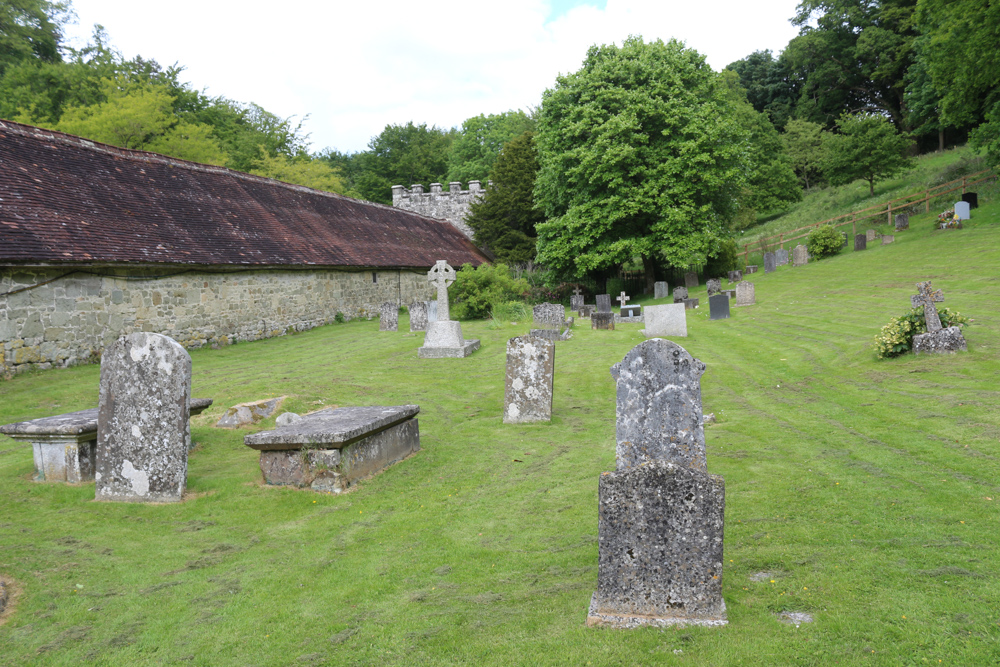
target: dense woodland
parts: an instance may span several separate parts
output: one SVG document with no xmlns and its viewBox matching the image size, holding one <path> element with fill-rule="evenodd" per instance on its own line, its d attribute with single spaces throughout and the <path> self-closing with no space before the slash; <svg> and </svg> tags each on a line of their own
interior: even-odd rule
<svg viewBox="0 0 1000 667">
<path fill-rule="evenodd" d="M 389 125 L 362 152 L 310 151 L 309 138 L 295 118 L 282 118 L 253 103 L 208 96 L 182 81 L 183 67 L 120 54 L 97 25 L 89 43 L 79 50 L 65 44 L 63 30 L 73 16 L 69 1 L 1 0 L 0 5 L 0 117 L 75 134 L 103 142 L 231 168 L 378 202 L 391 202 L 391 185 L 490 179 L 495 183 L 469 219 L 478 243 L 506 262 L 540 261 L 553 280 L 602 279 L 627 263 L 642 262 L 649 280 L 668 268 L 724 262 L 732 249 L 732 235 L 756 223 L 760 214 L 789 206 L 807 188 L 864 179 L 873 193 L 876 182 L 908 168 L 911 155 L 965 142 L 985 152 L 991 165 L 1000 162 L 1000 3 L 995 0 L 803 0 L 791 20 L 801 30 L 780 54 L 759 50 L 715 73 L 702 55 L 674 40 L 647 42 L 632 36 L 620 45 L 592 46 L 579 71 L 558 78 L 533 110 L 478 115 L 451 129 L 411 121 Z"/>
</svg>

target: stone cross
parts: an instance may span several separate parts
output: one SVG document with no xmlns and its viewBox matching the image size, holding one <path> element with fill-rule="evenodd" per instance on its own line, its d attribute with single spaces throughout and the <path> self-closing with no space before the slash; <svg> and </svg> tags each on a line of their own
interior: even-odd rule
<svg viewBox="0 0 1000 667">
<path fill-rule="evenodd" d="M 620 307 L 624 307 L 630 299 L 626 294 L 626 292 L 622 291 L 619 297 L 615 298 L 620 302 Z"/>
<path fill-rule="evenodd" d="M 931 291 L 931 281 L 924 281 L 916 284 L 918 288 L 918 294 L 911 296 L 911 304 L 915 308 L 923 305 L 927 332 L 931 333 L 942 330 L 942 325 L 936 308 L 933 302 L 944 302 L 943 292 L 940 290 Z"/>
<path fill-rule="evenodd" d="M 444 260 L 437 260 L 436 264 L 428 272 L 428 279 L 431 284 L 437 288 L 438 295 L 437 316 L 437 321 L 446 321 L 450 319 L 448 296 L 447 288 L 454 282 L 456 273 L 454 269 Z"/>
<path fill-rule="evenodd" d="M 579 286 L 575 286 L 573 290 L 573 295 L 579 297 L 583 295 L 583 293 Z"/>
</svg>

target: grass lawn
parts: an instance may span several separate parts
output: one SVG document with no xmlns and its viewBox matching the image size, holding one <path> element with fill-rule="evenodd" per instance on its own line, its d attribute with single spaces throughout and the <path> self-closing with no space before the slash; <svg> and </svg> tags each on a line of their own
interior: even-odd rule
<svg viewBox="0 0 1000 667">
<path fill-rule="evenodd" d="M 893 244 L 754 277 L 758 305 L 733 309 L 732 319 L 710 322 L 704 286 L 691 291 L 704 305 L 688 314 L 689 337 L 677 341 L 708 365 L 702 380 L 704 407 L 720 419 L 706 429 L 709 471 L 725 477 L 727 488 L 724 589 L 730 624 L 724 628 L 610 630 L 584 627 L 597 575 L 597 485 L 600 472 L 614 469 L 615 392 L 608 368 L 641 340 L 640 325 L 623 325 L 613 332 L 577 328 L 571 341 L 557 343 L 554 418 L 547 425 L 502 425 L 505 339 L 528 331 L 527 321 L 492 329 L 486 322 L 463 322 L 466 337 L 482 338 L 482 349 L 465 360 L 418 360 L 419 335 L 377 332 L 378 322 L 359 321 L 222 349 L 193 351 L 193 396 L 215 398 L 215 406 L 193 420 L 194 451 L 189 461 L 189 500 L 172 506 L 94 503 L 94 487 L 33 483 L 31 449 L 0 436 L 0 576 L 13 581 L 14 599 L 0 629 L 0 665 L 418 665 L 422 664 L 619 665 L 987 665 L 1000 663 L 1000 294 L 1000 204 L 989 204 L 961 231 L 932 231 L 932 215 L 915 216 Z M 284 409 L 301 412 L 327 405 L 419 404 L 423 450 L 342 496 L 262 486 L 255 451 L 241 445 L 245 433 L 212 427 L 227 405 L 277 395 L 290 395 Z M 928 279 L 945 292 L 945 305 L 977 320 L 965 333 L 970 351 L 956 355 L 876 361 L 869 344 L 889 317 L 906 311 L 917 281 Z M 0 384 L 0 424 L 96 406 L 99 367 L 83 366 L 21 376 Z M 777 620 L 782 611 L 811 613 L 816 621 L 796 627 Z"/>
</svg>

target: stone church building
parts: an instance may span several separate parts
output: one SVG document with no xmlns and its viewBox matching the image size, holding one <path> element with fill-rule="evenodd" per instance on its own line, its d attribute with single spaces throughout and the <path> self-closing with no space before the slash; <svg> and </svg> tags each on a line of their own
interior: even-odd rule
<svg viewBox="0 0 1000 667">
<path fill-rule="evenodd" d="M 330 323 L 341 312 L 345 318 L 373 315 L 379 304 L 390 300 L 402 305 L 432 296 L 425 273 L 440 258 L 455 266 L 484 263 L 488 259 L 451 224 L 398 208 L 370 203 L 235 171 L 107 145 L 7 121 L 0 123 L 0 375 L 98 360 L 104 348 L 123 334 L 150 330 L 170 336 L 188 347 L 253 340 Z"/>
</svg>

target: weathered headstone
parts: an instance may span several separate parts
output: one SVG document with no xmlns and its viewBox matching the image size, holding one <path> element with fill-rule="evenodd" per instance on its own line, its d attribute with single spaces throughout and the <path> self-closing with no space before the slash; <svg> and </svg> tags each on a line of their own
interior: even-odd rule
<svg viewBox="0 0 1000 667">
<path fill-rule="evenodd" d="M 941 290 L 932 291 L 931 281 L 917 283 L 918 294 L 911 296 L 911 305 L 915 308 L 922 306 L 927 332 L 913 337 L 913 350 L 915 354 L 926 353 L 941 353 L 967 350 L 967 345 L 959 326 L 954 326 L 943 328 L 935 303 L 944 301 L 944 296 Z"/>
<path fill-rule="evenodd" d="M 697 288 L 699 284 L 699 280 L 697 272 L 691 271 L 685 273 L 685 287 L 688 289 L 692 289 Z"/>
<path fill-rule="evenodd" d="M 533 318 L 536 328 L 531 330 L 531 334 L 537 336 L 551 340 L 566 340 L 569 336 L 565 308 L 562 304 L 550 303 L 542 303 L 533 307 Z"/>
<path fill-rule="evenodd" d="M 380 305 L 380 322 L 379 331 L 398 331 L 398 313 L 399 309 L 396 303 L 392 302 L 385 302 Z"/>
<path fill-rule="evenodd" d="M 971 218 L 969 202 L 961 201 L 955 203 L 954 208 L 955 214 L 959 219 L 961 221 L 968 220 Z"/>
<path fill-rule="evenodd" d="M 553 389 L 555 345 L 552 341 L 534 336 L 528 335 L 509 339 L 507 343 L 507 357 L 505 402 L 503 423 L 524 423 L 551 420 Z"/>
<path fill-rule="evenodd" d="M 599 548 L 598 585 L 588 613 L 587 624 L 627 628 L 642 626 L 693 625 L 719 626 L 727 623 L 722 592 L 724 514 L 724 479 L 707 473 L 700 385 L 705 365 L 673 342 L 657 338 L 639 344 L 611 369 L 617 384 L 616 471 L 602 473 L 599 479 Z"/>
<path fill-rule="evenodd" d="M 776 263 L 778 266 L 787 265 L 789 260 L 789 254 L 787 250 L 780 247 L 776 252 L 775 250 Z"/>
<path fill-rule="evenodd" d="M 447 287 L 455 281 L 455 270 L 444 260 L 439 260 L 428 272 L 428 280 L 437 290 L 437 320 L 430 323 L 426 332 L 423 346 L 418 349 L 418 358 L 463 358 L 468 356 L 480 347 L 480 341 L 476 339 L 464 339 L 459 321 L 450 321 Z"/>
<path fill-rule="evenodd" d="M 595 312 L 591 314 L 591 319 L 592 329 L 614 330 L 615 326 L 615 317 L 613 313 L 607 312 Z"/>
<path fill-rule="evenodd" d="M 736 299 L 735 306 L 740 306 L 755 305 L 755 288 L 753 283 L 748 281 L 741 281 L 736 288 Z"/>
<path fill-rule="evenodd" d="M 807 249 L 804 245 L 800 244 L 794 248 L 792 254 L 793 260 L 793 267 L 796 267 L 806 265 L 808 261 L 808 253 Z"/>
<path fill-rule="evenodd" d="M 974 209 L 978 208 L 978 193 L 974 192 L 966 192 L 961 197 L 962 201 L 966 202 L 970 205 L 970 209 Z"/>
<path fill-rule="evenodd" d="M 426 331 L 428 324 L 428 301 L 416 300 L 410 304 L 409 308 L 410 320 L 410 332 L 422 331 Z"/>
<path fill-rule="evenodd" d="M 570 298 L 571 303 L 570 307 L 572 311 L 578 312 L 584 304 L 584 297 L 582 292 L 579 287 L 574 287 L 573 294 Z"/>
<path fill-rule="evenodd" d="M 765 274 L 770 273 L 775 271 L 777 266 L 775 253 L 771 252 L 765 253 L 763 258 L 764 262 L 764 267 Z"/>
<path fill-rule="evenodd" d="M 905 212 L 903 213 L 899 213 L 894 216 L 894 226 L 896 231 L 900 231 L 909 229 L 909 214 Z"/>
<path fill-rule="evenodd" d="M 169 337 L 154 333 L 133 333 L 119 339 L 105 350 L 101 361 L 95 479 L 97 500 L 141 502 L 179 502 L 185 492 L 189 435 L 189 408 L 191 377 L 191 358 L 181 345 Z"/>
<path fill-rule="evenodd" d="M 721 291 L 721 278 L 712 278 L 714 279 L 709 279 L 706 283 L 708 294 L 710 296 L 717 294 Z"/>
<path fill-rule="evenodd" d="M 647 337 L 669 336 L 687 337 L 686 316 L 686 306 L 682 303 L 677 304 L 670 304 L 650 306 L 645 306 L 644 319 L 645 328 L 642 333 Z"/>
<path fill-rule="evenodd" d="M 699 304 L 699 298 L 687 298 L 683 300 L 686 309 L 694 309 L 698 308 Z"/>
<path fill-rule="evenodd" d="M 688 298 L 688 289 L 685 287 L 675 286 L 673 293 L 673 303 L 681 303 Z"/>
<path fill-rule="evenodd" d="M 758 266 L 759 265 L 747 265 L 745 268 L 745 274 L 753 274 L 757 272 Z"/>
<path fill-rule="evenodd" d="M 579 317 L 584 318 L 590 318 L 596 309 L 594 305 L 585 304 L 578 310 Z"/>
<path fill-rule="evenodd" d="M 654 283 L 654 299 L 663 299 L 668 297 L 669 291 L 668 287 L 668 283 L 664 281 L 659 281 Z"/>
<path fill-rule="evenodd" d="M 729 284 L 736 282 L 742 281 L 742 271 L 737 270 L 733 270 L 728 272 L 728 280 Z"/>
<path fill-rule="evenodd" d="M 875 240 L 878 236 L 877 230 L 872 229 L 866 230 L 866 241 L 871 242 Z"/>
<path fill-rule="evenodd" d="M 867 239 L 866 235 L 862 234 L 856 234 L 854 241 L 854 250 L 857 251 L 866 250 L 867 246 Z"/>
<path fill-rule="evenodd" d="M 890 244 L 894 242 L 894 235 L 882 235 L 881 238 L 881 244 L 884 245 Z"/>
<path fill-rule="evenodd" d="M 710 320 L 726 319 L 730 317 L 730 309 L 729 296 L 722 294 L 719 294 L 709 297 L 710 316 Z"/>
<path fill-rule="evenodd" d="M 611 299 L 609 294 L 600 294 L 595 296 L 597 311 L 599 313 L 611 313 Z"/>
<path fill-rule="evenodd" d="M 620 317 L 626 317 L 631 316 L 632 313 L 626 314 L 625 307 L 630 299 L 630 297 L 626 295 L 626 292 L 622 291 L 616 299 L 620 305 Z"/>
</svg>

